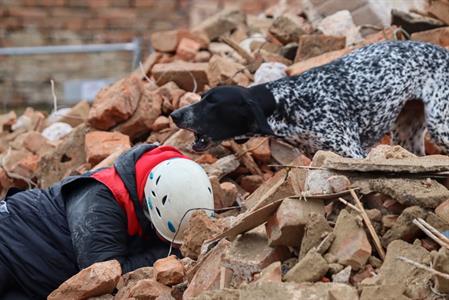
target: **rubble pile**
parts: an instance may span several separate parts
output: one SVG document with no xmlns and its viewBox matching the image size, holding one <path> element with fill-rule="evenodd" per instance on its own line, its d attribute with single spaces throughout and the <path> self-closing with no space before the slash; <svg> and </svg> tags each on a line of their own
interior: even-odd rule
<svg viewBox="0 0 449 300">
<path fill-rule="evenodd" d="M 100 91 L 91 105 L 84 101 L 69 109 L 56 111 L 49 115 L 29 108 L 19 117 L 13 112 L 0 116 L 0 197 L 10 188 L 47 187 L 65 177 L 111 165 L 118 156 L 135 144 L 146 142 L 175 146 L 202 165 L 211 178 L 216 208 L 237 207 L 211 217 L 197 211 L 189 222 L 181 259 L 171 256 L 159 260 L 153 265 L 123 275 L 117 261 L 101 262 L 86 268 L 64 283 L 50 295 L 49 299 L 333 299 L 444 299 L 449 293 L 449 181 L 449 157 L 440 155 L 438 148 L 427 139 L 426 150 L 429 156 L 417 157 L 398 146 L 389 146 L 388 136 L 362 160 L 343 158 L 333 153 L 320 151 L 311 158 L 305 157 L 296 147 L 271 137 L 256 137 L 243 144 L 228 140 L 204 153 L 192 152 L 193 133 L 176 127 L 168 115 L 176 109 L 199 101 L 201 93 L 217 85 L 232 84 L 247 86 L 298 74 L 336 59 L 364 45 L 385 40 L 402 39 L 408 37 L 395 25 L 369 34 L 354 25 L 350 12 L 342 11 L 321 20 L 308 21 L 306 10 L 297 8 L 270 9 L 260 16 L 247 16 L 237 10 L 225 10 L 193 28 L 152 33 L 151 41 L 155 52 L 131 75 Z M 440 8 L 449 5 L 446 0 L 431 1 L 428 12 L 393 12 L 393 23 L 409 30 L 411 39 L 431 42 L 449 48 L 449 12 Z"/>
</svg>

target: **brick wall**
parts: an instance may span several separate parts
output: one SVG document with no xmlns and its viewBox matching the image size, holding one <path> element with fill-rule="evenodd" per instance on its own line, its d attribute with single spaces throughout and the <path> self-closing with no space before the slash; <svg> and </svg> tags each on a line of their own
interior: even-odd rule
<svg viewBox="0 0 449 300">
<path fill-rule="evenodd" d="M 145 57 L 151 32 L 189 26 L 190 21 L 198 22 L 227 6 L 236 6 L 250 13 L 259 13 L 278 0 L 96 0 L 0 0 L 0 47 L 11 47 L 53 45 L 130 42 L 135 36 L 143 39 L 143 52 Z M 56 93 L 60 101 L 63 102 L 63 83 L 68 80 L 85 79 L 119 78 L 130 72 L 132 64 L 132 53 L 116 53 L 19 56 L 0 56 L 0 113 L 17 105 L 33 105 L 51 103 L 50 78 L 56 82 Z"/>
</svg>

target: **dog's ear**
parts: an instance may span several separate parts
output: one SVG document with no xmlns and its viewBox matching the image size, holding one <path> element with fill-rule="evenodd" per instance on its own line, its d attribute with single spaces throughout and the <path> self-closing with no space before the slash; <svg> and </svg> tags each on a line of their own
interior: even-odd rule
<svg viewBox="0 0 449 300">
<path fill-rule="evenodd" d="M 255 133 L 258 133 L 266 135 L 275 135 L 275 134 L 270 127 L 267 121 L 267 119 L 261 107 L 253 100 L 249 98 L 248 98 L 244 100 L 248 106 L 254 117 L 257 128 Z"/>
</svg>

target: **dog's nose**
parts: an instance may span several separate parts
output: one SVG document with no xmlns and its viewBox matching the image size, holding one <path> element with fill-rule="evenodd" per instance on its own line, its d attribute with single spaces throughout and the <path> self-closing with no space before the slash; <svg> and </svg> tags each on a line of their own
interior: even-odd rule
<svg viewBox="0 0 449 300">
<path fill-rule="evenodd" d="M 182 118 L 182 112 L 179 108 L 178 110 L 176 110 L 170 114 L 170 116 L 175 123 L 176 124 L 178 125 Z"/>
</svg>

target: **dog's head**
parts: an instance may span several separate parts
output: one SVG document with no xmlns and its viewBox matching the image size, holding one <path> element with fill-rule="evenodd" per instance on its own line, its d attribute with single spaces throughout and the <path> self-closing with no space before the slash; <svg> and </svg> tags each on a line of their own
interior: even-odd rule
<svg viewBox="0 0 449 300">
<path fill-rule="evenodd" d="M 195 134 L 195 141 L 192 147 L 194 151 L 204 151 L 226 139 L 241 137 L 249 137 L 255 135 L 272 135 L 274 134 L 267 122 L 266 117 L 260 105 L 251 98 L 250 94 L 246 88 L 237 86 L 223 86 L 214 88 L 204 94 L 199 102 L 179 109 L 173 112 L 171 116 L 176 125 L 181 128 L 193 131 Z"/>
</svg>

